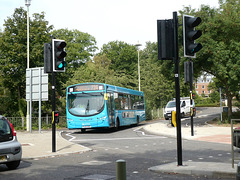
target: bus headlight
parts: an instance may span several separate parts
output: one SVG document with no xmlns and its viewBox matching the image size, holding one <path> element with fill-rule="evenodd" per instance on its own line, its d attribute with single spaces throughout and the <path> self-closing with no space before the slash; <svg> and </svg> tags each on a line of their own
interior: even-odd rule
<svg viewBox="0 0 240 180">
<path fill-rule="evenodd" d="M 107 117 L 105 116 L 103 117 L 101 117 L 100 120 L 106 120 Z"/>
</svg>

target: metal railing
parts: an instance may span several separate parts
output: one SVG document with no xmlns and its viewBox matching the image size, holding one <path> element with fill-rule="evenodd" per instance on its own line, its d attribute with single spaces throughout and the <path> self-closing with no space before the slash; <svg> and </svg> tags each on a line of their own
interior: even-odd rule
<svg viewBox="0 0 240 180">
<path fill-rule="evenodd" d="M 13 125 L 15 129 L 22 129 L 26 128 L 26 118 L 18 117 L 7 117 L 7 118 Z M 41 126 L 43 127 L 47 127 L 51 126 L 52 122 L 52 116 L 47 116 L 49 117 L 42 117 L 41 120 Z M 67 125 L 66 116 L 61 116 L 60 115 L 59 120 L 58 126 L 63 127 L 67 127 Z M 32 117 L 32 127 L 37 129 L 39 125 L 39 118 L 37 117 Z"/>
</svg>

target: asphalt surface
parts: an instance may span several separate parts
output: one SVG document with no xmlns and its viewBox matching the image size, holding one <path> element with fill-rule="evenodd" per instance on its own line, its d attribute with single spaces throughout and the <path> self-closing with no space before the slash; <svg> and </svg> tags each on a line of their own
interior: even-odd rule
<svg viewBox="0 0 240 180">
<path fill-rule="evenodd" d="M 59 156 L 74 153 L 83 153 L 91 150 L 90 148 L 77 144 L 68 141 L 61 136 L 62 131 L 56 131 L 56 152 L 52 152 L 52 131 L 42 131 L 41 133 L 33 131 L 32 133 L 26 132 L 17 132 L 17 136 L 19 141 L 22 145 L 23 153 L 22 159 L 25 160 L 32 159 L 36 159 L 48 157 Z M 164 173 L 175 173 L 191 175 L 200 175 L 209 177 L 222 178 L 232 178 L 236 177 L 237 167 L 235 163 L 233 168 L 231 164 L 227 163 L 211 162 L 182 162 L 182 165 L 177 164 L 177 161 L 172 163 L 168 163 L 153 167 L 149 167 L 149 171 Z M 191 136 L 191 131 L 190 127 L 181 128 L 181 133 L 182 139 L 211 142 L 228 144 L 231 148 L 231 127 L 218 127 L 207 125 L 199 127 L 194 127 L 194 136 Z M 141 126 L 141 128 L 145 131 L 152 134 L 168 136 L 169 137 L 176 137 L 176 128 L 171 126 L 168 121 L 160 120 L 154 123 Z"/>
</svg>

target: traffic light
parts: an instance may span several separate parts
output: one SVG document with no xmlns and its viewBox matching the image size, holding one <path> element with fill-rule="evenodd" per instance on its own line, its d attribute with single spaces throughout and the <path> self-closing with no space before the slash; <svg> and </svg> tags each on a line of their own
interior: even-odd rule
<svg viewBox="0 0 240 180">
<path fill-rule="evenodd" d="M 51 47 L 50 43 L 44 43 L 44 73 L 52 73 L 53 68 L 52 65 L 52 56 Z"/>
<path fill-rule="evenodd" d="M 192 99 L 195 99 L 195 93 L 192 93 Z"/>
<path fill-rule="evenodd" d="M 158 47 L 158 59 L 161 60 L 172 60 L 174 57 L 174 33 L 173 20 L 171 19 L 167 19 L 169 20 L 157 20 L 157 29 Z"/>
<path fill-rule="evenodd" d="M 65 58 L 67 54 L 65 51 L 65 48 L 67 44 L 66 43 L 64 40 L 54 39 L 52 39 L 52 47 L 53 63 L 53 72 L 65 72 L 65 68 L 67 64 L 66 65 Z"/>
<path fill-rule="evenodd" d="M 59 123 L 59 112 L 58 111 L 54 111 L 54 123 Z"/>
<path fill-rule="evenodd" d="M 203 33 L 199 30 L 195 30 L 195 27 L 199 25 L 201 22 L 201 18 L 199 17 L 195 17 L 187 15 L 183 15 L 183 34 L 184 52 L 184 57 L 189 57 L 196 58 L 195 53 L 202 49 L 202 45 L 199 43 L 195 43 L 195 40 L 199 38 L 202 34 Z"/>
</svg>

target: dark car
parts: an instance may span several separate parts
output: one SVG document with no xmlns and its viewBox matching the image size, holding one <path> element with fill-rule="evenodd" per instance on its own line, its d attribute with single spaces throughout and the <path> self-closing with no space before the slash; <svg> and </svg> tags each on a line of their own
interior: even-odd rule
<svg viewBox="0 0 240 180">
<path fill-rule="evenodd" d="M 22 149 L 21 145 L 18 141 L 16 136 L 16 132 L 14 130 L 13 126 L 5 117 L 0 115 L 0 164 L 4 164 L 10 169 L 16 169 L 20 164 L 22 156 Z"/>
<path fill-rule="evenodd" d="M 240 148 L 240 127 L 233 129 L 233 146 Z"/>
</svg>

